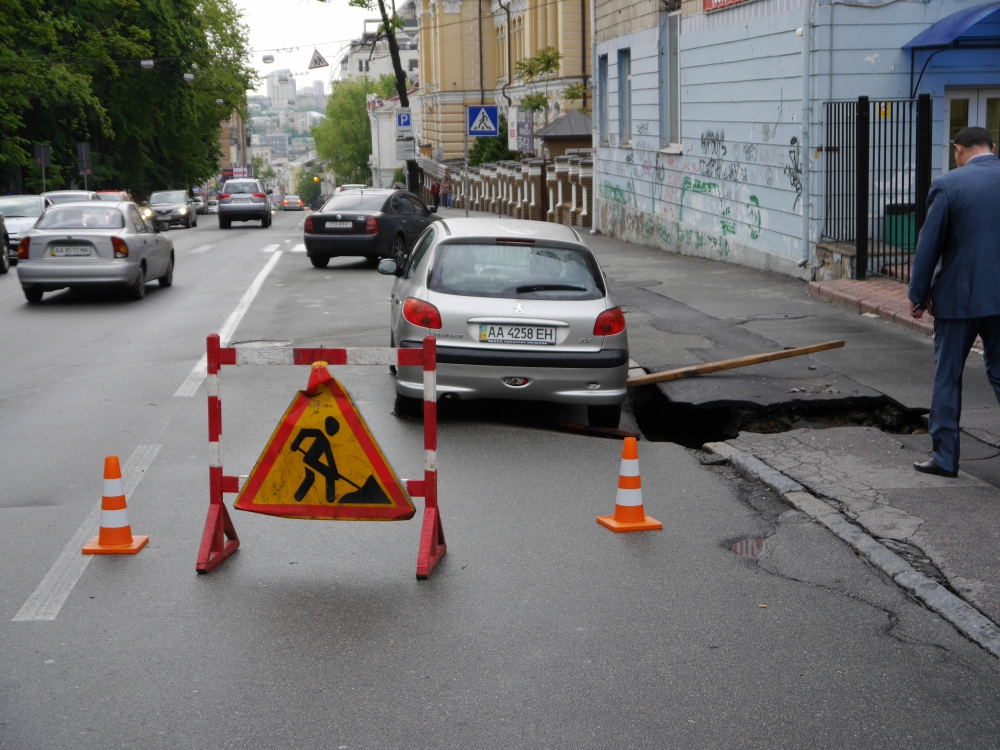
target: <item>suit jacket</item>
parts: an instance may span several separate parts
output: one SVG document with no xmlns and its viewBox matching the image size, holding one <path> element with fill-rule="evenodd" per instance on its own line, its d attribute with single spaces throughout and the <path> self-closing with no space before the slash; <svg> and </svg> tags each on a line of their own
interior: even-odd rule
<svg viewBox="0 0 1000 750">
<path fill-rule="evenodd" d="M 928 196 L 927 216 L 919 236 L 913 262 L 908 297 L 915 304 L 931 299 L 934 317 L 945 319 L 964 319 L 1000 315 L 1000 157 L 984 156 L 972 160 L 964 167 L 949 171 L 934 181 Z"/>
</svg>

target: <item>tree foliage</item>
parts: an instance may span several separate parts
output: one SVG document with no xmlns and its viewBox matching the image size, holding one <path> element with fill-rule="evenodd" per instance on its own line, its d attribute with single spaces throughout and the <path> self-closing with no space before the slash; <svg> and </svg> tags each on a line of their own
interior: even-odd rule
<svg viewBox="0 0 1000 750">
<path fill-rule="evenodd" d="M 298 195 L 304 204 L 313 208 L 317 208 L 321 192 L 321 185 L 322 175 L 311 169 L 303 172 L 297 184 Z"/>
<path fill-rule="evenodd" d="M 47 170 L 48 188 L 68 187 L 76 177 L 76 141 L 90 141 L 94 175 L 88 179 L 91 187 L 127 189 L 140 196 L 161 187 L 186 187 L 206 179 L 218 171 L 220 122 L 234 109 L 245 109 L 245 92 L 255 84 L 255 75 L 249 64 L 247 31 L 232 0 L 75 0 L 71 3 L 48 0 L 0 0 L 0 166 L 6 189 L 40 190 L 42 175 L 31 159 L 31 143 L 50 144 L 53 166 Z M 139 59 L 156 58 L 154 70 L 141 70 Z M 185 73 L 194 73 L 193 83 L 182 80 Z"/>
<path fill-rule="evenodd" d="M 523 59 L 516 63 L 516 74 L 524 81 L 533 83 L 540 78 L 544 80 L 544 90 L 540 93 L 535 82 L 535 92 L 522 98 L 519 106 L 523 109 L 535 112 L 544 110 L 547 123 L 549 106 L 548 83 L 549 77 L 559 71 L 563 54 L 556 48 L 551 46 L 540 49 L 535 56 Z"/>
<path fill-rule="evenodd" d="M 367 95 L 376 92 L 378 82 L 365 76 L 336 83 L 329 98 L 326 116 L 313 130 L 317 153 L 323 161 L 331 166 L 339 181 L 346 183 L 365 183 L 372 176 L 368 160 L 371 153 L 371 135 L 370 122 L 367 110 Z"/>
</svg>

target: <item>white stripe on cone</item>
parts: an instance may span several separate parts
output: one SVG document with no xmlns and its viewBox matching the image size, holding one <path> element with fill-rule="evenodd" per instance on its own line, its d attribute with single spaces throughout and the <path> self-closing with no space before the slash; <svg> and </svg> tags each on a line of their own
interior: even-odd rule
<svg viewBox="0 0 1000 750">
<path fill-rule="evenodd" d="M 104 528 L 119 528 L 129 526 L 127 514 L 127 509 L 113 510 L 102 510 L 100 524 Z"/>
<path fill-rule="evenodd" d="M 622 459 L 620 473 L 621 476 L 640 476 L 638 459 Z"/>
<path fill-rule="evenodd" d="M 617 493 L 616 504 L 620 506 L 639 506 L 643 504 L 641 489 L 628 489 L 618 488 Z"/>
<path fill-rule="evenodd" d="M 118 478 L 111 479 L 109 478 L 104 478 L 103 497 L 119 497 L 125 495 L 122 479 Z"/>
</svg>

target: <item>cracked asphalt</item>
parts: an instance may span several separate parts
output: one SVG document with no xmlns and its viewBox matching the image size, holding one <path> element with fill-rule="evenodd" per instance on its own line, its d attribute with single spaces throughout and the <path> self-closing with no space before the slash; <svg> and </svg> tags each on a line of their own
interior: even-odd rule
<svg viewBox="0 0 1000 750">
<path fill-rule="evenodd" d="M 210 226 L 171 234 L 180 252 L 174 286 L 133 304 L 111 296 L 58 294 L 38 307 L 27 307 L 13 277 L 0 279 L 0 342 L 6 355 L 0 363 L 0 538 L 8 564 L 0 568 L 0 654 L 0 746 L 12 748 L 552 748 L 866 748 L 881 742 L 909 748 L 1000 748 L 1000 664 L 857 557 L 847 546 L 755 485 L 675 444 L 639 442 L 645 511 L 665 524 L 661 531 L 616 536 L 594 522 L 613 508 L 621 443 L 556 431 L 556 421 L 580 421 L 572 411 L 461 405 L 443 416 L 439 430 L 440 504 L 449 553 L 428 582 L 413 577 L 420 526 L 416 522 L 369 524 L 291 521 L 233 512 L 242 548 L 211 575 L 196 576 L 194 564 L 207 507 L 205 386 L 192 399 L 173 396 L 203 352 L 205 334 L 221 325 L 268 259 L 269 243 L 293 247 L 300 235 L 296 217 L 279 215 L 272 229 L 219 232 Z M 376 346 L 388 342 L 387 281 L 366 264 L 345 258 L 317 271 L 301 253 L 287 252 L 276 263 L 233 338 Z M 100 498 L 102 456 L 160 446 L 129 500 L 129 521 L 150 545 L 132 559 L 91 559 L 52 621 L 13 621 Z M 223 459 L 227 472 L 246 473 L 306 374 L 305 367 L 227 368 L 222 377 Z M 382 367 L 337 370 L 399 474 L 414 477 L 423 465 L 420 423 L 392 416 L 393 381 Z M 754 559 L 732 553 L 734 543 L 766 537 Z"/>
</svg>

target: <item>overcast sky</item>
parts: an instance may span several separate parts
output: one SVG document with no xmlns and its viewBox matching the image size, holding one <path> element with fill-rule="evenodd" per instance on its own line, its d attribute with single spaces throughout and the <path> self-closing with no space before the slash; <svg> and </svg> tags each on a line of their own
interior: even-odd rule
<svg viewBox="0 0 1000 750">
<path fill-rule="evenodd" d="M 300 87 L 315 80 L 323 80 L 329 94 L 328 81 L 346 42 L 362 35 L 364 18 L 373 17 L 377 14 L 349 7 L 348 0 L 330 0 L 324 3 L 313 0 L 235 0 L 236 5 L 242 10 L 244 20 L 250 31 L 250 44 L 253 50 L 252 61 L 261 77 L 274 70 L 289 69 L 295 74 L 296 85 Z M 331 66 L 309 71 L 308 64 L 315 46 Z M 274 63 L 269 65 L 262 63 L 263 54 L 274 55 Z M 266 85 L 262 79 L 258 93 L 266 93 Z M 299 47 L 290 51 L 284 50 Z"/>
</svg>

